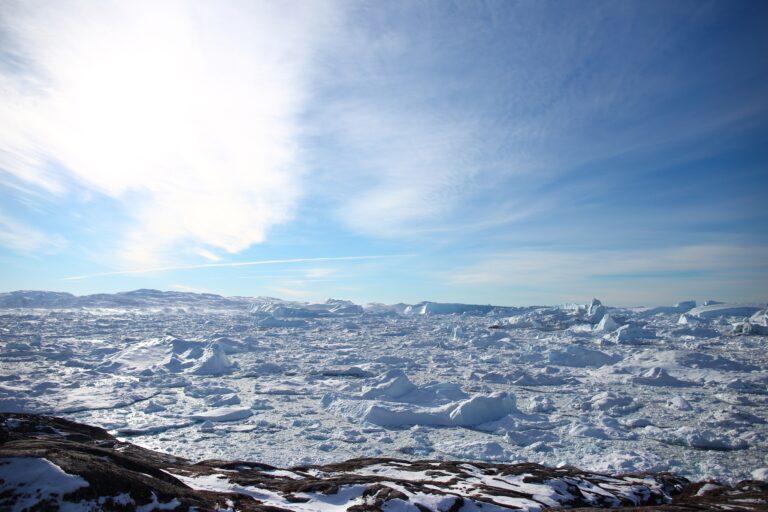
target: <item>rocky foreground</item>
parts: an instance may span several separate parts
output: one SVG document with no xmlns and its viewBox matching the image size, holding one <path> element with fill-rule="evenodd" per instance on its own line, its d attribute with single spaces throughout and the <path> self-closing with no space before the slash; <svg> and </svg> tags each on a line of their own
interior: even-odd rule
<svg viewBox="0 0 768 512">
<path fill-rule="evenodd" d="M 102 429 L 55 417 L 24 414 L 0 414 L 0 510 L 176 510 L 267 511 L 290 510 L 314 511 L 345 510 L 451 511 L 542 510 L 563 507 L 584 510 L 615 508 L 627 510 L 768 510 L 768 482 L 744 481 L 730 487 L 714 482 L 692 482 L 668 473 L 609 475 L 590 473 L 573 468 L 549 468 L 534 464 L 494 464 L 447 461 L 409 461 L 390 459 L 356 459 L 336 464 L 280 469 L 256 462 L 209 460 L 196 463 L 119 441 Z"/>
</svg>

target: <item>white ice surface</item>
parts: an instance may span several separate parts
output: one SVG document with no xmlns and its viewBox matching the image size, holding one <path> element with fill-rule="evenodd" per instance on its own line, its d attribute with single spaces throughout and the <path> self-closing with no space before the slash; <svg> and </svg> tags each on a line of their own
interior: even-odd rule
<svg viewBox="0 0 768 512">
<path fill-rule="evenodd" d="M 174 294 L 169 302 L 155 294 L 134 292 L 130 306 L 117 306 L 127 296 L 90 298 L 84 305 L 66 297 L 30 297 L 73 307 L 0 309 L 0 410 L 54 413 L 103 427 L 140 445 L 190 458 L 255 460 L 278 466 L 333 462 L 354 457 L 447 458 L 572 465 L 589 470 L 670 470 L 692 478 L 743 479 L 768 463 L 768 352 L 763 334 L 735 335 L 731 324 L 751 315 L 757 324 L 766 305 L 732 307 L 720 304 L 693 309 L 690 303 L 654 309 L 613 309 L 604 305 L 496 309 L 463 305 L 367 305 L 361 308 L 341 300 L 315 305 L 269 299 L 234 299 Z M 642 333 L 630 343 L 595 327 L 608 318 Z"/>
</svg>

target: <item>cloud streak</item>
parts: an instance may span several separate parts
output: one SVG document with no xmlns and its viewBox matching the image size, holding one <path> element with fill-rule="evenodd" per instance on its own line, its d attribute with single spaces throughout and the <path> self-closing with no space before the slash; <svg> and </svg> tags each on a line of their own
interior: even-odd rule
<svg viewBox="0 0 768 512">
<path fill-rule="evenodd" d="M 79 280 L 102 277 L 163 272 L 182 270 L 211 269 L 209 268 L 226 268 L 301 263 L 310 263 L 340 261 L 370 260 L 400 258 L 411 256 L 410 254 L 391 254 L 389 255 L 373 255 L 330 257 L 299 258 L 264 260 L 237 262 L 215 263 L 177 266 L 170 266 L 127 270 L 89 274 L 65 277 L 63 280 Z"/>
<path fill-rule="evenodd" d="M 55 235 L 49 235 L 34 228 L 33 227 L 9 217 L 0 212 L 0 246 L 8 247 L 16 251 L 28 254 L 44 252 L 52 252 L 65 245 L 65 241 L 61 236 Z"/>
</svg>

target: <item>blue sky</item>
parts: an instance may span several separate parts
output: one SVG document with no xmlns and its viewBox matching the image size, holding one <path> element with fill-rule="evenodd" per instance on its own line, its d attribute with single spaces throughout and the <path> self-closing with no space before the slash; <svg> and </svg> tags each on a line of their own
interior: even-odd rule
<svg viewBox="0 0 768 512">
<path fill-rule="evenodd" d="M 318 301 L 330 297 L 387 302 L 431 300 L 519 305 L 584 302 L 595 296 L 616 305 L 664 304 L 684 300 L 767 301 L 768 284 L 768 4 L 758 1 L 526 2 L 331 2 L 78 2 L 4 2 L 0 12 L 0 289 L 56 289 L 79 294 L 153 288 Z"/>
</svg>

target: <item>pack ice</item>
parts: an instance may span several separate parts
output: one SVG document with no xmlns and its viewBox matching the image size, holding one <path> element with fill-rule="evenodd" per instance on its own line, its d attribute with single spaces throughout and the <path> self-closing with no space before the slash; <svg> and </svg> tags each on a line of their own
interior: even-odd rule
<svg viewBox="0 0 768 512">
<path fill-rule="evenodd" d="M 768 356 L 765 349 L 768 320 L 765 304 L 681 303 L 655 308 L 617 308 L 599 302 L 545 307 L 502 307 L 426 302 L 409 305 L 359 304 L 337 299 L 315 304 L 264 297 L 223 297 L 215 295 L 141 290 L 79 297 L 63 293 L 24 291 L 0 294 L 0 412 L 51 413 L 98 426 L 144 447 L 191 458 L 256 460 L 282 467 L 305 464 L 325 464 L 357 457 L 381 457 L 537 463 L 553 467 L 571 465 L 591 471 L 616 472 L 669 470 L 692 479 L 742 480 L 768 466 Z"/>
</svg>

